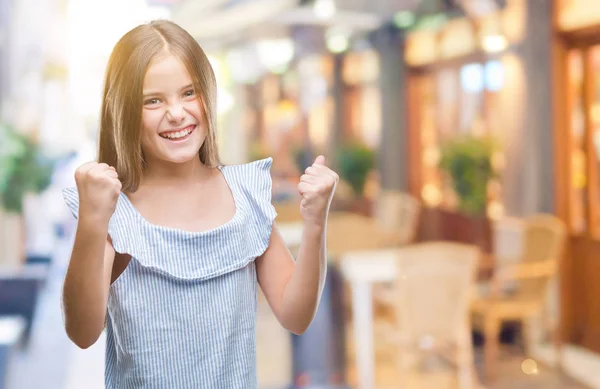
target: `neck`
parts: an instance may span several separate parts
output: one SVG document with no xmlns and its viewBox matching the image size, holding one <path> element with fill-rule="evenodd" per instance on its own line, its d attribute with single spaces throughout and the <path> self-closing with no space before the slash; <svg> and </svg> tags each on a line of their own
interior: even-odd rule
<svg viewBox="0 0 600 389">
<path fill-rule="evenodd" d="M 197 183 L 204 178 L 209 176 L 211 169 L 203 164 L 198 157 L 184 163 L 175 163 L 160 161 L 148 162 L 140 183 L 145 186 L 164 185 L 170 186 L 173 185 L 182 185 Z"/>
</svg>

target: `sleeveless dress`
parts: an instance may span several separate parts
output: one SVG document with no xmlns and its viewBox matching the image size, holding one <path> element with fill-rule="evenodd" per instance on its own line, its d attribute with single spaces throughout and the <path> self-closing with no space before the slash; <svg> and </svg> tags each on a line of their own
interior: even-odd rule
<svg viewBox="0 0 600 389">
<path fill-rule="evenodd" d="M 119 197 L 116 210 L 109 222 L 109 234 L 116 252 L 129 254 L 132 258 L 125 270 L 110 287 L 107 311 L 106 333 L 107 337 L 105 379 L 107 389 L 209 388 L 222 389 L 257 389 L 256 362 L 256 335 L 257 278 L 254 260 L 264 252 L 268 246 L 276 212 L 271 203 L 271 158 L 245 164 L 219 167 L 227 182 L 234 198 L 236 210 L 232 219 L 219 227 L 201 232 L 192 232 L 155 225 L 145 220 L 123 193 Z M 78 189 L 70 187 L 63 190 L 64 199 L 74 216 L 78 216 Z"/>
</svg>

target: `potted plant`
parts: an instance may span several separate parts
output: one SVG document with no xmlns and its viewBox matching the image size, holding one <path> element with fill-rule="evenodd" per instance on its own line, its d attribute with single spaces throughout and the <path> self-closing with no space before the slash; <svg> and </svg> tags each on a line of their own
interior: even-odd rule
<svg viewBox="0 0 600 389">
<path fill-rule="evenodd" d="M 488 197 L 488 185 L 497 175 L 492 165 L 492 157 L 496 149 L 496 144 L 493 138 L 468 135 L 461 137 L 455 138 L 442 145 L 440 164 L 441 170 L 447 174 L 450 179 L 452 187 L 458 198 L 458 209 L 465 214 L 473 216 L 482 216 L 486 213 Z"/>
<path fill-rule="evenodd" d="M 458 236 L 487 250 L 491 247 L 491 229 L 490 224 L 486 216 L 488 200 L 488 187 L 491 180 L 497 177 L 497 172 L 493 169 L 492 158 L 497 149 L 497 144 L 493 138 L 486 136 L 467 135 L 454 138 L 443 144 L 441 149 L 440 168 L 446 174 L 457 197 L 459 214 L 450 215 L 452 220 L 450 224 L 448 234 L 454 236 Z"/>
<path fill-rule="evenodd" d="M 354 204 L 351 208 L 356 211 L 363 213 L 370 213 L 370 207 L 364 193 L 369 174 L 373 169 L 375 165 L 375 158 L 374 151 L 362 143 L 350 143 L 341 147 L 337 155 L 337 164 L 340 180 L 347 185 L 351 189 L 353 198 L 352 201 Z"/>
<path fill-rule="evenodd" d="M 0 124 L 0 208 L 1 212 L 0 219 L 0 238 L 2 250 L 0 260 L 20 263 L 24 258 L 24 226 L 22 214 L 25 195 L 39 193 L 49 186 L 53 169 L 53 162 L 44 156 L 38 144 L 28 137 L 19 133 L 5 124 Z"/>
</svg>

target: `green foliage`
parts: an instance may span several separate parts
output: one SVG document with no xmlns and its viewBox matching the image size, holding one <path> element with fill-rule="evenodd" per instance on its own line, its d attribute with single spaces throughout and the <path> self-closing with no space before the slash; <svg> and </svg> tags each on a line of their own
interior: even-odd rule
<svg viewBox="0 0 600 389">
<path fill-rule="evenodd" d="M 53 161 L 45 158 L 38 145 L 29 138 L 18 133 L 8 126 L 0 124 L 0 194 L 2 207 L 7 211 L 21 213 L 23 205 L 23 200 L 26 193 L 39 193 L 49 186 L 53 169 Z"/>
<path fill-rule="evenodd" d="M 363 195 L 366 182 L 369 172 L 374 168 L 375 162 L 375 156 L 373 150 L 362 144 L 358 143 L 353 143 L 342 147 L 339 151 L 337 157 L 340 178 L 346 181 L 353 190 L 355 195 L 359 196 Z"/>
<path fill-rule="evenodd" d="M 496 149 L 496 145 L 493 139 L 485 137 L 476 137 L 471 135 L 453 139 L 442 146 L 440 168 L 447 173 L 451 180 L 453 188 L 459 199 L 459 209 L 463 212 L 470 215 L 484 215 L 487 205 L 487 190 L 488 184 L 496 175 L 491 162 L 492 155 Z"/>
</svg>

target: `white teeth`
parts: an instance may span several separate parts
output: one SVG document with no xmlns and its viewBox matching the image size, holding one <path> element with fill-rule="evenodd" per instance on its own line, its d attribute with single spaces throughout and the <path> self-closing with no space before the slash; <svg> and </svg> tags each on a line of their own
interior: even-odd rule
<svg viewBox="0 0 600 389">
<path fill-rule="evenodd" d="M 192 129 L 188 130 L 183 130 L 176 132 L 165 134 L 161 134 L 161 137 L 169 139 L 177 139 L 182 138 L 188 135 L 192 132 Z"/>
</svg>

